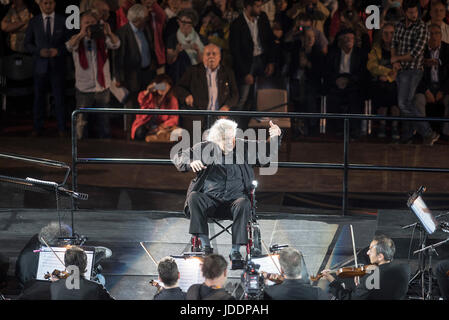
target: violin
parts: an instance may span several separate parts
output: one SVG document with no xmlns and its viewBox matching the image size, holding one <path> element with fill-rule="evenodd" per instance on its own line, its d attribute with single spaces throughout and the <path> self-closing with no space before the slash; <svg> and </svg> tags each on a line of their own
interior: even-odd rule
<svg viewBox="0 0 449 320">
<path fill-rule="evenodd" d="M 338 276 L 337 277 L 345 279 L 348 278 L 361 277 L 367 274 L 369 268 L 367 268 L 373 265 L 365 265 L 367 266 L 353 267 L 346 267 L 340 268 L 336 270 L 331 270 L 330 273 L 334 273 Z M 320 280 L 324 275 L 321 273 L 316 276 L 310 276 L 310 280 L 314 282 Z"/>
<path fill-rule="evenodd" d="M 48 271 L 44 276 L 44 279 L 48 280 L 52 278 L 53 277 L 59 280 L 62 279 L 67 279 L 70 275 L 70 273 L 56 269 L 50 274 Z"/>
<path fill-rule="evenodd" d="M 262 272 L 263 277 L 268 280 L 273 282 L 276 284 L 282 284 L 285 279 L 285 277 L 281 274 L 270 273 Z"/>
<path fill-rule="evenodd" d="M 155 287 L 157 289 L 157 293 L 159 293 L 163 288 L 163 287 L 158 281 L 154 280 L 150 280 L 149 283 L 150 285 Z"/>
</svg>

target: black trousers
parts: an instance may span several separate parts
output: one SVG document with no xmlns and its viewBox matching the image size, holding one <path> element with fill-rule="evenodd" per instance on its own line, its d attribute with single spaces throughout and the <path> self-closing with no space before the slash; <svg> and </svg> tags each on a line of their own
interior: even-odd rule
<svg viewBox="0 0 449 320">
<path fill-rule="evenodd" d="M 440 291 L 441 294 L 444 300 L 449 300 L 449 275 L 448 277 L 447 273 L 449 270 L 449 260 L 445 260 L 440 262 L 436 265 L 435 275 L 437 279 Z"/>
<path fill-rule="evenodd" d="M 233 221 L 232 232 L 232 244 L 246 245 L 248 241 L 248 236 L 246 228 L 251 216 L 251 203 L 249 199 L 245 197 L 241 197 L 232 201 L 224 201 L 220 199 L 214 198 L 200 192 L 192 191 L 187 200 L 187 201 L 190 212 L 190 223 L 189 234 L 209 234 L 207 218 L 232 219 Z"/>
</svg>

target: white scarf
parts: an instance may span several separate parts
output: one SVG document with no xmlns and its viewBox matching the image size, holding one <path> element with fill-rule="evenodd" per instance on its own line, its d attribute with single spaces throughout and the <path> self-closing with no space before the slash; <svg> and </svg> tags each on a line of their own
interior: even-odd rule
<svg viewBox="0 0 449 320">
<path fill-rule="evenodd" d="M 199 36 L 195 30 L 193 30 L 190 34 L 186 36 L 178 29 L 177 33 L 177 37 L 178 43 L 180 43 L 183 47 L 190 59 L 192 65 L 194 65 L 198 63 L 197 58 L 197 53 L 193 46 L 196 43 L 198 46 L 200 51 L 203 51 L 204 47 L 203 43 L 201 41 Z"/>
</svg>

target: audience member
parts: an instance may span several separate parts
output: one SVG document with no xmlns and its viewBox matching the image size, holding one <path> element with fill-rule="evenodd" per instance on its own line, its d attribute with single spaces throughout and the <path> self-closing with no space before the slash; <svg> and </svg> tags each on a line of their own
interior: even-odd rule
<svg viewBox="0 0 449 320">
<path fill-rule="evenodd" d="M 290 69 L 295 71 L 291 78 L 291 99 L 300 104 L 295 107 L 297 112 L 304 112 L 319 113 L 320 111 L 317 102 L 321 92 L 321 82 L 323 75 L 325 63 L 325 57 L 320 48 L 316 43 L 316 34 L 313 29 L 306 29 L 304 32 L 302 47 L 298 51 L 294 51 L 293 60 Z M 319 119 L 306 119 L 303 133 L 305 136 L 318 134 L 319 128 Z"/>
<path fill-rule="evenodd" d="M 116 18 L 116 28 L 118 29 L 124 26 L 128 23 L 128 19 L 127 15 L 128 11 L 132 6 L 136 4 L 136 0 L 119 0 L 119 9 L 115 12 Z"/>
<path fill-rule="evenodd" d="M 439 25 L 431 24 L 429 27 L 430 36 L 429 41 L 424 52 L 424 71 L 422 79 L 417 89 L 417 93 L 415 97 L 416 106 L 421 115 L 422 116 L 426 116 L 426 105 L 431 105 L 439 107 L 442 105 L 444 109 L 443 114 L 446 118 L 449 114 L 449 44 L 442 42 L 442 33 Z M 442 132 L 445 136 L 449 136 L 449 123 L 444 123 Z"/>
<path fill-rule="evenodd" d="M 194 27 L 198 22 L 198 17 L 196 12 L 192 9 L 186 9 L 179 12 L 178 17 L 179 28 L 176 33 L 170 36 L 166 43 L 167 49 L 167 53 L 168 73 L 174 81 L 176 84 L 186 70 L 190 65 L 194 65 L 201 61 L 205 42 L 195 30 Z"/>
<path fill-rule="evenodd" d="M 72 53 L 75 67 L 76 91 L 76 98 L 77 108 L 88 107 L 109 107 L 110 95 L 109 89 L 111 81 L 108 51 L 118 49 L 120 45 L 120 40 L 111 30 L 108 22 L 100 21 L 104 29 L 99 31 L 95 28 L 99 22 L 92 11 L 85 11 L 81 16 L 81 29 L 79 33 L 71 38 L 66 44 L 67 50 Z M 95 125 L 99 138 L 109 138 L 110 134 L 109 116 L 105 115 L 95 115 L 91 117 L 87 114 L 79 114 L 76 123 L 76 132 L 78 140 L 88 136 L 87 130 L 88 118 L 96 118 Z"/>
<path fill-rule="evenodd" d="M 158 264 L 158 269 L 159 279 L 163 284 L 163 289 L 154 296 L 153 300 L 185 300 L 186 294 L 179 288 L 178 283 L 180 276 L 176 262 L 172 257 L 166 257 L 161 260 Z"/>
<path fill-rule="evenodd" d="M 162 6 L 164 9 L 164 11 L 168 20 L 174 17 L 176 17 L 179 10 L 179 6 L 180 0 L 167 0 L 165 1 L 164 1 Z"/>
<path fill-rule="evenodd" d="M 65 137 L 65 118 L 64 89 L 66 62 L 66 53 L 65 44 L 69 35 L 68 30 L 65 25 L 65 17 L 55 13 L 55 0 L 39 0 L 39 4 L 42 14 L 34 17 L 30 20 L 26 33 L 25 42 L 25 48 L 33 55 L 34 65 L 34 98 L 33 111 L 34 125 L 33 136 L 37 136 L 42 134 L 44 123 L 44 107 L 47 89 L 49 82 L 51 85 L 51 90 L 54 97 L 57 121 L 57 125 L 60 137 Z"/>
<path fill-rule="evenodd" d="M 146 7 L 149 13 L 149 20 L 148 22 L 153 32 L 154 45 L 154 49 L 157 61 L 158 66 L 162 68 L 161 71 L 164 72 L 165 70 L 164 66 L 166 62 L 165 46 L 163 37 L 163 33 L 164 27 L 166 23 L 166 16 L 164 11 L 159 5 L 156 0 L 142 0 L 142 4 Z"/>
<path fill-rule="evenodd" d="M 449 43 L 449 26 L 448 24 L 444 22 L 444 20 L 446 16 L 446 8 L 444 4 L 440 2 L 435 2 L 432 6 L 430 13 L 431 20 L 430 20 L 428 24 L 435 24 L 439 26 L 440 26 L 441 31 L 442 35 L 442 41 L 446 43 Z"/>
<path fill-rule="evenodd" d="M 367 68 L 373 78 L 373 82 L 371 88 L 371 94 L 374 107 L 379 115 L 386 116 L 390 108 L 391 116 L 399 116 L 400 112 L 397 106 L 397 88 L 395 80 L 396 79 L 397 71 L 393 69 L 391 62 L 391 44 L 394 33 L 394 25 L 391 23 L 385 23 L 382 28 L 381 35 L 382 39 L 378 42 L 374 43 L 373 47 L 368 56 Z M 391 135 L 394 140 L 400 139 L 399 133 L 398 122 L 393 120 Z M 386 138 L 386 121 L 381 119 L 379 129 L 377 135 L 380 138 Z"/>
<path fill-rule="evenodd" d="M 381 22 L 382 24 L 386 22 L 394 23 L 395 24 L 400 22 L 404 17 L 404 13 L 402 9 L 403 0 L 386 0 L 383 9 L 381 17 Z"/>
<path fill-rule="evenodd" d="M 332 44 L 340 31 L 349 27 L 345 22 L 347 19 L 352 20 L 356 17 L 359 17 L 359 11 L 356 7 L 355 0 L 339 0 L 338 8 L 335 12 L 330 18 L 329 33 L 329 39 Z"/>
<path fill-rule="evenodd" d="M 273 300 L 329 300 L 330 296 L 321 289 L 322 288 L 311 286 L 309 279 L 302 279 L 303 269 L 305 265 L 303 255 L 297 250 L 293 248 L 285 248 L 279 252 L 279 260 L 281 275 L 284 275 L 284 281 L 280 284 L 266 287 L 264 294 L 265 294 L 265 298 Z"/>
<path fill-rule="evenodd" d="M 221 18 L 227 21 L 228 24 L 231 24 L 239 15 L 238 11 L 234 8 L 233 4 L 234 0 L 213 0 L 212 6 L 216 7 L 220 10 L 221 14 Z"/>
<path fill-rule="evenodd" d="M 420 116 L 421 114 L 414 103 L 414 95 L 423 75 L 423 64 L 424 52 L 428 39 L 428 32 L 426 24 L 418 17 L 418 10 L 419 4 L 418 0 L 407 0 L 404 4 L 405 20 L 397 25 L 395 31 L 392 43 L 391 56 L 391 61 L 394 70 L 398 72 L 396 80 L 398 89 L 398 104 L 402 116 Z M 408 122 L 402 122 L 401 143 L 411 143 L 414 129 L 424 138 L 424 143 L 428 145 L 433 145 L 439 138 L 439 134 L 433 131 L 428 122 L 418 121 L 412 124 Z"/>
<path fill-rule="evenodd" d="M 125 87 L 129 92 L 125 108 L 136 108 L 138 104 L 137 98 L 139 93 L 146 88 L 155 75 L 157 65 L 152 34 L 151 30 L 147 22 L 148 16 L 147 8 L 140 4 L 136 4 L 129 9 L 127 15 L 129 22 L 118 30 L 121 45 L 117 52 L 115 74 L 116 83 L 117 87 Z M 125 135 L 127 139 L 131 139 L 131 127 L 134 119 L 134 115 L 125 115 Z"/>
<path fill-rule="evenodd" d="M 7 41 L 9 49 L 14 52 L 23 53 L 27 53 L 27 50 L 25 48 L 25 37 L 27 28 L 30 21 L 33 16 L 31 12 L 28 8 L 24 0 L 13 0 L 13 1 L 6 14 L 3 18 L 1 22 L 1 30 L 9 35 Z"/>
<path fill-rule="evenodd" d="M 355 36 L 354 31 L 348 29 L 342 31 L 338 37 L 338 47 L 330 50 L 327 59 L 327 66 L 325 72 L 325 80 L 328 93 L 327 104 L 329 113 L 342 113 L 361 114 L 361 105 L 363 94 L 365 89 L 366 71 L 366 55 L 363 50 L 355 46 Z M 356 139 L 360 133 L 360 122 L 356 120 L 352 120 L 350 125 L 351 129 L 351 136 Z M 342 129 L 342 122 L 338 120 L 337 125 L 338 132 Z"/>
<path fill-rule="evenodd" d="M 329 10 L 318 0 L 304 0 L 298 2 L 292 6 L 288 13 L 291 18 L 296 18 L 297 15 L 301 13 L 307 13 L 312 19 L 313 23 L 313 27 L 320 31 L 324 33 L 324 25 L 330 14 Z"/>
<path fill-rule="evenodd" d="M 303 37 L 304 33 L 307 29 L 312 29 L 314 33 L 315 43 L 321 50 L 323 54 L 327 55 L 328 51 L 328 41 L 324 33 L 318 30 L 312 26 L 312 20 L 310 16 L 305 13 L 301 13 L 296 17 L 295 21 L 295 25 L 291 31 L 286 35 L 285 41 L 290 42 L 303 41 Z"/>
<path fill-rule="evenodd" d="M 205 10 L 202 20 L 202 24 L 199 33 L 201 36 L 207 39 L 209 43 L 214 44 L 220 48 L 221 47 L 222 63 L 228 67 L 232 67 L 232 60 L 229 48 L 229 40 L 230 24 L 226 20 L 222 18 L 221 12 L 217 7 L 213 6 L 208 6 Z"/>
<path fill-rule="evenodd" d="M 293 27 L 294 23 L 294 20 L 288 16 L 287 12 L 289 8 L 288 1 L 286 0 L 276 0 L 275 3 L 276 8 L 275 21 L 279 23 L 283 34 L 287 34 Z"/>
<path fill-rule="evenodd" d="M 261 10 L 262 0 L 245 0 L 243 13 L 231 24 L 230 39 L 230 48 L 233 59 L 233 65 L 239 87 L 240 100 L 236 106 L 241 109 L 248 105 L 252 99 L 247 99 L 251 96 L 250 92 L 255 82 L 256 77 L 263 76 L 271 76 L 274 72 L 274 37 L 266 14 Z"/>
<path fill-rule="evenodd" d="M 65 251 L 64 260 L 65 267 L 74 266 L 78 268 L 80 276 L 79 283 L 79 289 L 74 290 L 67 287 L 66 280 L 63 279 L 52 282 L 50 286 L 51 300 L 113 300 L 113 299 L 107 290 L 100 283 L 88 280 L 83 275 L 87 269 L 87 256 L 83 249 L 77 246 L 71 246 Z"/>
<path fill-rule="evenodd" d="M 145 140 L 146 142 L 159 141 L 170 141 L 170 133 L 177 127 L 179 119 L 179 115 L 153 115 L 139 114 L 133 123 L 131 133 L 131 138 L 137 140 Z M 141 109 L 163 109 L 178 110 L 178 101 L 173 92 L 173 83 L 169 76 L 162 74 L 161 75 L 157 75 L 144 91 L 141 91 L 138 96 L 138 101 Z"/>
<path fill-rule="evenodd" d="M 221 255 L 215 254 L 211 254 L 205 257 L 201 268 L 203 276 L 206 281 L 202 284 L 193 284 L 188 290 L 186 296 L 186 300 L 235 300 L 235 298 L 228 293 L 223 287 L 225 285 L 227 278 L 227 261 Z"/>
<path fill-rule="evenodd" d="M 178 23 L 179 18 L 178 14 L 182 11 L 186 9 L 191 9 L 193 10 L 192 0 L 179 0 L 178 11 L 177 9 L 176 15 L 171 18 L 169 18 L 165 27 L 164 34 L 164 39 L 166 46 L 169 38 L 173 35 L 175 35 L 179 28 L 179 21 Z M 197 14 L 195 10 L 196 16 Z M 196 27 L 195 25 L 192 27 Z"/>
<path fill-rule="evenodd" d="M 196 109 L 202 109 L 228 111 L 236 105 L 238 100 L 238 91 L 233 71 L 220 63 L 221 59 L 220 48 L 213 44 L 209 44 L 204 48 L 203 63 L 189 67 L 182 78 L 179 82 L 176 89 L 177 95 L 182 102 L 189 107 Z"/>
</svg>

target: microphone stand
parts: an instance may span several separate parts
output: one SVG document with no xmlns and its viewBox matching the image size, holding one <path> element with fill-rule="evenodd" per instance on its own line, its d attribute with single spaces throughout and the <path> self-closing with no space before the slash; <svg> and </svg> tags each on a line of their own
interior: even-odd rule
<svg viewBox="0 0 449 320">
<path fill-rule="evenodd" d="M 422 297 L 426 300 L 431 300 L 433 299 L 432 290 L 433 274 L 432 269 L 432 258 L 433 254 L 439 255 L 435 249 L 437 247 L 447 242 L 449 242 L 449 238 L 447 238 L 447 239 L 437 243 L 428 246 L 421 249 L 415 251 L 414 254 L 419 253 L 423 253 L 428 250 L 429 261 L 428 266 L 428 290 L 427 295 L 426 295 Z M 423 288 L 424 286 L 424 280 L 423 282 Z M 424 278 L 424 274 L 423 272 L 423 276 Z"/>
</svg>

